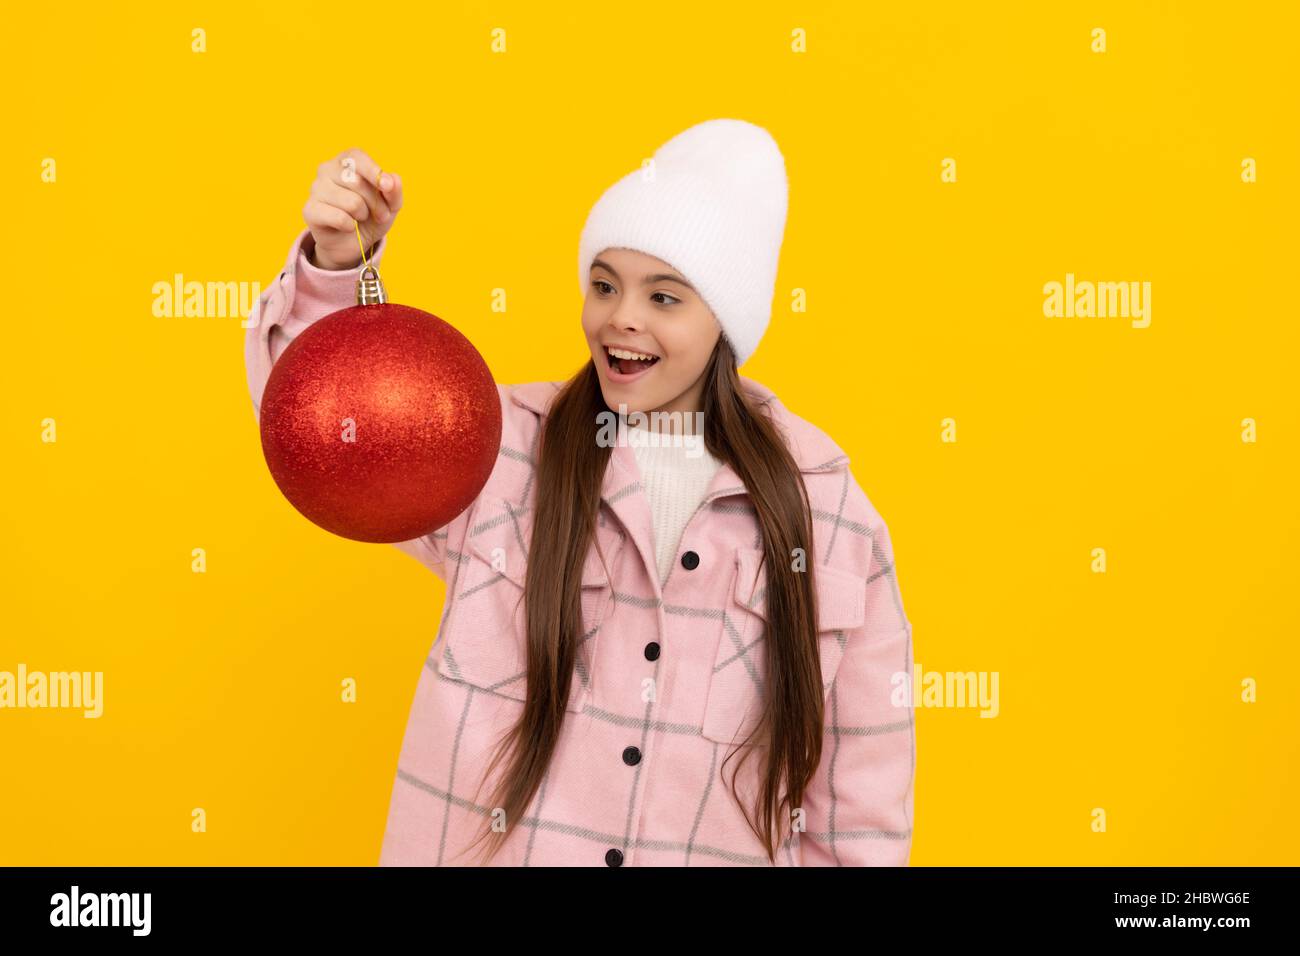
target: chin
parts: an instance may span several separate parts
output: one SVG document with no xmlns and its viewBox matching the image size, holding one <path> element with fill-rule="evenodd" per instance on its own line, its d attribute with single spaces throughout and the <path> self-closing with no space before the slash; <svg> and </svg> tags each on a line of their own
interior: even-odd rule
<svg viewBox="0 0 1300 956">
<path fill-rule="evenodd" d="M 629 414 L 640 411 L 646 412 L 658 406 L 640 391 L 636 384 L 625 385 L 609 384 L 602 384 L 602 394 L 609 409 L 617 413 L 624 410 L 619 408 L 620 403 L 625 407 L 625 411 Z"/>
</svg>

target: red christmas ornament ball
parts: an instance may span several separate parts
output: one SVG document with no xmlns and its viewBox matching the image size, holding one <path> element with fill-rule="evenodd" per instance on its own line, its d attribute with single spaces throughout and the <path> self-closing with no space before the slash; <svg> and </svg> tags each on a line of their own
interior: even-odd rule
<svg viewBox="0 0 1300 956">
<path fill-rule="evenodd" d="M 443 527 L 468 507 L 486 484 L 499 452 L 502 426 L 499 392 L 487 364 L 468 339 L 447 322 L 421 310 L 392 303 L 348 307 L 314 322 L 294 339 L 272 367 L 259 410 L 263 454 L 277 486 L 295 508 L 319 527 L 350 540 L 390 544 L 419 537 Z"/>
</svg>

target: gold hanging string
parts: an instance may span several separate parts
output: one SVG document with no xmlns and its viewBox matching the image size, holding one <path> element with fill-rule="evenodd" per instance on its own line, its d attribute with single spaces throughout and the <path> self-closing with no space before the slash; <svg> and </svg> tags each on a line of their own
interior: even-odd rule
<svg viewBox="0 0 1300 956">
<path fill-rule="evenodd" d="M 371 268 L 366 249 L 362 239 L 358 222 L 354 220 L 354 225 L 356 232 L 357 238 L 364 264 L 367 268 Z M 377 183 L 382 175 L 382 169 L 379 176 L 376 181 Z"/>
</svg>

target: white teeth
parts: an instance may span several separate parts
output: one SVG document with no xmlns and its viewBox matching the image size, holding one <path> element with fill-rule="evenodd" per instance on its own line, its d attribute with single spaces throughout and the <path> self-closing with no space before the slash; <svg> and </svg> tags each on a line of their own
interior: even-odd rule
<svg viewBox="0 0 1300 956">
<path fill-rule="evenodd" d="M 655 358 L 655 356 L 645 354 L 617 348 L 609 347 L 608 350 L 611 355 L 618 358 L 649 361 Z"/>
</svg>

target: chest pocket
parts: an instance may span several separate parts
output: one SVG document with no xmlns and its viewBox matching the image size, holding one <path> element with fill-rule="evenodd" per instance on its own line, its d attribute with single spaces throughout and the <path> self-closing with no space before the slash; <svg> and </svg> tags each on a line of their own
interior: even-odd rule
<svg viewBox="0 0 1300 956">
<path fill-rule="evenodd" d="M 761 712 L 766 669 L 767 641 L 765 635 L 767 599 L 767 573 L 760 566 L 764 553 L 761 549 L 742 548 L 736 550 L 736 574 L 723 617 L 723 629 L 710 679 L 701 731 L 705 737 L 722 743 L 742 742 L 756 725 Z M 841 568 L 821 564 L 814 566 L 819 650 L 824 692 L 827 696 L 844 655 L 849 633 L 864 624 L 867 583 L 865 577 Z"/>
<path fill-rule="evenodd" d="M 435 662 L 440 673 L 454 680 L 465 682 L 498 695 L 524 701 L 527 689 L 526 621 L 524 596 L 533 520 L 532 509 L 495 496 L 480 499 L 466 534 L 461 571 L 447 600 L 453 602 L 442 639 L 446 644 Z M 613 597 L 612 582 L 594 547 L 589 548 L 582 573 L 581 595 L 584 623 L 567 711 L 581 712 L 589 695 L 597 632 Z M 602 510 L 595 533 L 612 574 L 625 539 L 620 527 Z"/>
</svg>

